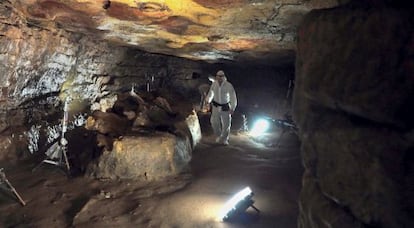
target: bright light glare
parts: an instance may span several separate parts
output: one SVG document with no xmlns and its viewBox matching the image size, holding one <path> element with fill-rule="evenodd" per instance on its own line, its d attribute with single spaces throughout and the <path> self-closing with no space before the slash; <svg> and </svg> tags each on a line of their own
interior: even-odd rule
<svg viewBox="0 0 414 228">
<path fill-rule="evenodd" d="M 252 194 L 251 188 L 247 187 L 245 188 L 234 195 L 231 199 L 227 201 L 221 210 L 218 216 L 219 220 L 222 221 L 226 218 L 227 214 L 232 210 L 235 209 L 237 208 L 235 208 L 237 204 L 251 194 Z"/>
<path fill-rule="evenodd" d="M 263 119 L 259 119 L 254 123 L 252 128 L 250 132 L 249 131 L 249 135 L 255 137 L 259 136 L 268 130 L 270 126 L 270 124 L 269 120 Z"/>
</svg>

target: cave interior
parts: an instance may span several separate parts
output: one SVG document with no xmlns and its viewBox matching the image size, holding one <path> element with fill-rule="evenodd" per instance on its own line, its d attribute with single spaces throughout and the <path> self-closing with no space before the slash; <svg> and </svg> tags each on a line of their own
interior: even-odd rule
<svg viewBox="0 0 414 228">
<path fill-rule="evenodd" d="M 2 0 L 0 4 L 0 164 L 2 174 L 0 184 L 0 227 L 246 227 L 274 227 L 276 220 L 281 227 L 321 228 L 326 227 L 414 227 L 414 34 L 414 9 L 404 1 L 374 0 L 292 0 L 288 1 L 258 0 L 149 0 Z M 279 213 L 235 222 L 232 226 L 203 220 L 206 212 L 193 206 L 195 201 L 206 207 L 211 181 L 227 191 L 233 190 L 225 180 L 213 182 L 208 170 L 217 166 L 229 166 L 233 158 L 240 164 L 229 176 L 240 181 L 244 169 L 255 170 L 250 177 L 257 180 L 263 208 Z M 238 105 L 233 115 L 230 146 L 218 147 L 213 142 L 208 112 L 203 105 L 203 98 L 218 70 L 223 70 L 236 90 Z M 247 117 L 249 126 L 261 115 L 271 119 L 294 121 L 295 131 L 278 130 L 277 135 L 255 140 L 241 133 Z M 213 176 L 225 175 L 228 170 L 217 168 Z M 279 199 L 274 194 L 286 194 L 290 200 Z M 291 161 L 281 157 L 293 154 L 298 158 Z M 282 142 L 290 145 L 283 148 L 277 145 L 286 132 Z M 179 218 L 180 213 L 189 213 L 191 219 Z M 189 188 L 187 198 L 178 193 Z M 250 150 L 257 154 L 244 160 Z M 48 160 L 60 161 L 51 167 Z M 24 203 L 16 195 L 29 199 Z"/>
</svg>

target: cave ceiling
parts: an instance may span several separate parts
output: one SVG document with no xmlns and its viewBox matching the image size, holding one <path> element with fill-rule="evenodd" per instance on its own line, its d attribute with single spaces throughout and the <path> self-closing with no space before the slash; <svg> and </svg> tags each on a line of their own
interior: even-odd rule
<svg viewBox="0 0 414 228">
<path fill-rule="evenodd" d="M 11 3 L 19 10 L 30 25 L 51 29 L 60 28 L 70 31 L 83 33 L 101 39 L 127 46 L 132 46 L 144 51 L 182 57 L 190 59 L 217 62 L 226 61 L 276 64 L 278 62 L 290 62 L 294 60 L 296 40 L 296 29 L 303 16 L 312 9 L 328 8 L 339 5 L 342 0 L 149 0 L 114 0 L 110 1 L 102 0 L 15 0 Z"/>
</svg>

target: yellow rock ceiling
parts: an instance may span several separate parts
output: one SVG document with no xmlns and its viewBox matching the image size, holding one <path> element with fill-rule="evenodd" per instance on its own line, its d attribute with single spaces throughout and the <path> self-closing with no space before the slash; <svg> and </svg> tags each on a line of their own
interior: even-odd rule
<svg viewBox="0 0 414 228">
<path fill-rule="evenodd" d="M 296 28 L 304 14 L 315 8 L 325 8 L 338 5 L 338 0 L 246 0 L 110 0 L 14 0 L 12 4 L 25 15 L 28 22 L 43 27 L 60 27 L 70 31 L 80 32 L 120 44 L 133 46 L 146 51 L 200 60 L 213 61 L 227 60 L 238 61 L 293 61 L 296 39 Z"/>
</svg>

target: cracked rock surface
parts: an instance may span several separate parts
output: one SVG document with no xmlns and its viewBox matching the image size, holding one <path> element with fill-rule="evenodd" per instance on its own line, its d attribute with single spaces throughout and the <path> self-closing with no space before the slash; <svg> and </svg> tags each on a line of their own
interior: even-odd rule
<svg viewBox="0 0 414 228">
<path fill-rule="evenodd" d="M 5 1 L 25 18 L 27 23 L 33 26 L 52 29 L 58 27 L 70 31 L 91 35 L 99 39 L 115 42 L 119 44 L 137 47 L 142 50 L 199 60 L 213 61 L 214 62 L 223 60 L 240 61 L 253 60 L 274 62 L 274 60 L 281 61 L 292 61 L 294 57 L 297 27 L 304 15 L 312 9 L 316 9 L 334 7 L 347 1 L 336 0 L 323 1 L 315 0 L 262 0 L 258 1 L 244 0 L 209 1 L 203 0 L 184 0 L 180 1 L 166 0 L 137 1 L 131 0 L 114 0 L 105 8 L 103 1 L 87 0 L 35 0 L 27 1 Z"/>
</svg>

